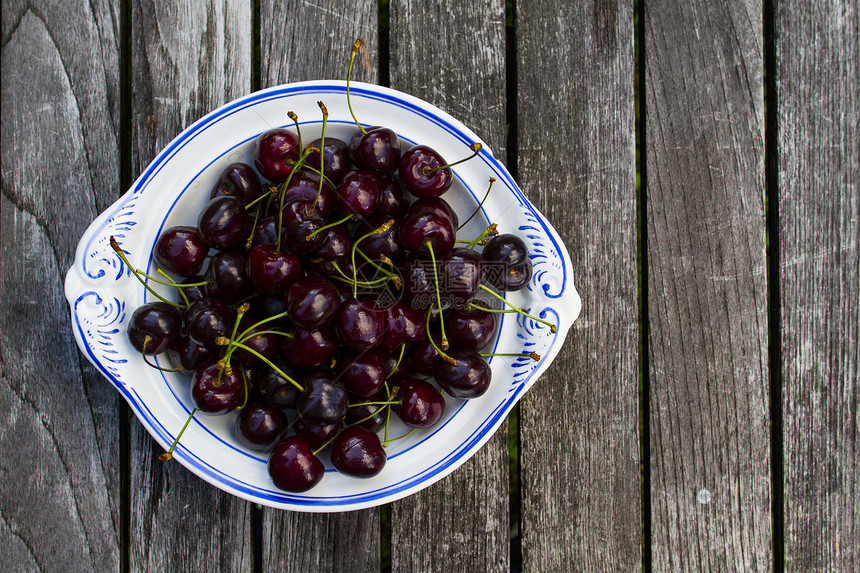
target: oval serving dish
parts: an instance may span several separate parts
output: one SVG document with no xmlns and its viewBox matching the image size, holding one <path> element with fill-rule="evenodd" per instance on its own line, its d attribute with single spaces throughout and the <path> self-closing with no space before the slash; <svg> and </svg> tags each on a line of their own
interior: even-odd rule
<svg viewBox="0 0 860 573">
<path fill-rule="evenodd" d="M 491 357 L 493 381 L 482 397 L 466 401 L 447 396 L 445 418 L 436 426 L 390 443 L 384 471 L 370 479 L 357 479 L 337 473 L 323 455 L 327 470 L 322 482 L 308 492 L 296 495 L 275 488 L 266 470 L 267 454 L 244 449 L 233 436 L 234 414 L 223 416 L 195 415 L 174 452 L 175 459 L 203 479 L 232 494 L 270 507 L 312 512 L 356 510 L 387 503 L 423 489 L 456 469 L 487 441 L 511 409 L 554 359 L 581 307 L 567 252 L 555 230 L 525 197 L 508 172 L 485 144 L 478 157 L 454 168 L 455 182 L 444 198 L 462 215 L 471 213 L 484 195 L 490 176 L 497 181 L 482 209 L 457 235 L 474 238 L 491 222 L 497 223 L 500 232 L 518 234 L 528 245 L 534 272 L 528 288 L 505 295 L 511 303 L 557 325 L 557 331 L 517 314 L 497 314 L 498 333 L 490 347 L 493 352 L 537 352 L 543 359 Z M 254 139 L 269 128 L 294 126 L 286 115 L 291 109 L 299 116 L 304 142 L 319 137 L 322 121 L 317 101 L 324 101 L 329 112 L 326 136 L 348 140 L 356 128 L 347 109 L 345 82 L 323 81 L 283 85 L 255 93 L 222 106 L 187 128 L 154 159 L 126 194 L 92 223 L 78 245 L 74 265 L 66 275 L 65 292 L 70 305 L 75 338 L 86 357 L 114 384 L 154 439 L 167 449 L 193 409 L 187 377 L 149 368 L 127 340 L 126 325 L 134 308 L 154 300 L 112 250 L 108 238 L 114 236 L 137 269 L 155 272 L 151 253 L 158 236 L 169 227 L 182 224 L 193 225 L 222 169 L 237 160 L 250 164 Z M 470 154 L 469 145 L 481 140 L 460 122 L 420 99 L 387 88 L 352 82 L 349 89 L 353 108 L 362 125 L 382 125 L 396 131 L 406 147 L 418 143 L 429 145 L 450 161 Z M 391 437 L 406 433 L 402 424 L 392 422 Z M 166 354 L 154 358 L 162 366 L 169 366 Z"/>
</svg>

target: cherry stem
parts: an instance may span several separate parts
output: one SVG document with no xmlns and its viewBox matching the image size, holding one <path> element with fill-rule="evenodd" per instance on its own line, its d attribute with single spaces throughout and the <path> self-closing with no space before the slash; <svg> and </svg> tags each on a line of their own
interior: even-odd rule
<svg viewBox="0 0 860 573">
<path fill-rule="evenodd" d="M 261 320 L 247 328 L 237 337 L 241 340 L 245 340 L 251 330 L 269 322 L 288 316 L 288 310 L 280 313 L 273 315 Z"/>
<path fill-rule="evenodd" d="M 519 308 L 509 302 L 503 297 L 481 283 L 480 287 L 502 301 L 508 306 L 512 308 L 521 314 L 535 321 L 549 326 L 551 333 L 556 333 L 557 328 L 556 325 L 548 321 L 531 315 L 523 308 Z"/>
<path fill-rule="evenodd" d="M 489 177 L 489 185 L 487 190 L 483 198 L 477 207 L 467 220 L 458 227 L 458 231 L 463 228 L 466 224 L 480 212 L 484 204 L 487 199 L 494 184 L 496 180 L 492 177 Z"/>
<path fill-rule="evenodd" d="M 410 435 L 415 432 L 418 428 L 414 428 L 408 432 L 407 433 L 397 437 L 389 439 L 385 439 L 381 444 L 384 448 L 385 447 L 391 442 L 404 438 Z"/>
<path fill-rule="evenodd" d="M 161 301 L 177 308 L 185 308 L 185 306 L 168 300 L 162 296 L 149 286 L 141 277 L 141 275 L 154 282 L 160 282 L 143 272 L 133 267 L 128 260 L 124 252 L 120 247 L 115 238 L 112 235 L 109 239 L 110 244 L 113 249 L 126 266 L 130 269 L 135 277 L 144 287 L 144 288 Z"/>
<path fill-rule="evenodd" d="M 359 425 L 371 419 L 375 416 L 382 410 L 389 407 L 387 406 L 382 406 L 374 411 L 369 415 L 357 421 L 347 425 L 346 427 L 351 427 Z"/>
<path fill-rule="evenodd" d="M 347 102 L 350 113 L 355 123 L 363 134 L 367 133 L 365 129 L 358 121 L 354 113 L 351 105 L 350 88 L 351 75 L 354 61 L 356 55 L 363 42 L 363 40 L 359 38 L 354 42 L 351 52 L 347 78 L 347 83 L 346 87 L 347 95 Z"/>
<path fill-rule="evenodd" d="M 193 418 L 198 409 L 196 406 L 191 412 L 188 418 L 177 436 L 167 452 L 164 453 L 159 456 L 159 460 L 163 462 L 170 461 L 173 457 L 173 452 L 178 444 L 181 437 L 184 433 L 190 422 Z"/>
<path fill-rule="evenodd" d="M 366 261 L 386 276 L 390 278 L 399 291 L 402 287 L 402 281 L 400 276 L 395 273 L 383 268 L 369 257 L 361 250 L 357 249 L 358 254 L 362 256 Z M 387 262 L 393 266 L 393 263 L 385 255 L 381 255 Z"/>
<path fill-rule="evenodd" d="M 298 141 L 298 148 L 303 149 L 301 132 L 299 124 L 297 115 L 292 111 L 288 111 L 287 114 L 290 119 L 295 123 L 297 133 Z"/>
<path fill-rule="evenodd" d="M 298 161 L 294 165 L 287 179 L 283 184 L 280 190 L 278 221 L 277 251 L 281 252 L 281 242 L 283 222 L 283 210 L 287 187 L 288 187 L 294 174 L 302 167 L 305 161 L 312 151 L 307 149 L 300 157 Z"/>
<path fill-rule="evenodd" d="M 498 235 L 497 224 L 493 223 L 486 228 L 482 233 L 467 245 L 467 248 L 473 248 L 477 244 L 482 242 L 486 237 Z"/>
<path fill-rule="evenodd" d="M 442 358 L 444 360 L 455 366 L 459 365 L 458 361 L 454 359 L 448 355 L 437 346 L 431 334 L 429 326 L 429 322 L 431 311 L 428 310 L 426 319 L 425 328 L 428 338 L 428 339 L 433 347 Z"/>
<path fill-rule="evenodd" d="M 481 143 L 475 142 L 469 146 L 474 153 L 471 155 L 452 163 L 442 166 L 432 167 L 426 166 L 422 169 L 423 175 L 427 176 L 436 171 L 450 168 L 470 160 L 479 154 L 482 148 Z"/>
<path fill-rule="evenodd" d="M 321 232 L 337 226 L 350 220 L 354 215 L 348 215 L 342 219 L 328 224 L 320 228 L 306 236 L 306 241 L 310 241 L 312 237 Z"/>
<path fill-rule="evenodd" d="M 326 107 L 322 101 L 318 101 L 317 103 L 321 110 L 323 115 L 323 120 L 321 136 L 320 153 L 320 173 L 324 172 L 324 160 L 325 138 L 325 134 L 328 116 L 328 112 Z M 318 191 L 313 203 L 310 208 L 310 212 L 316 207 L 322 191 L 323 181 L 323 175 L 320 179 Z"/>
<path fill-rule="evenodd" d="M 439 310 L 441 339 L 441 346 L 443 350 L 448 350 L 449 344 L 445 331 L 443 311 L 441 303 L 441 299 L 439 287 L 438 270 L 435 255 L 431 241 L 428 238 L 424 243 L 430 253 L 434 274 L 434 278 L 437 301 L 437 305 Z"/>
<path fill-rule="evenodd" d="M 386 377 L 386 380 L 397 371 L 404 355 L 406 346 L 406 343 L 401 343 L 400 348 L 400 352 L 397 360 L 394 366 L 391 371 Z"/>
<path fill-rule="evenodd" d="M 291 377 L 285 373 L 267 358 L 255 350 L 240 342 L 228 339 L 225 337 L 218 337 L 216 340 L 216 344 L 229 347 L 228 353 L 237 348 L 240 348 L 249 352 L 254 355 L 276 371 L 280 375 L 292 384 L 298 389 L 303 392 L 304 388 Z"/>
<path fill-rule="evenodd" d="M 495 313 L 520 313 L 520 309 L 494 309 L 475 304 L 470 302 L 468 307 L 486 312 Z"/>
<path fill-rule="evenodd" d="M 176 287 L 186 306 L 190 304 L 189 300 L 180 286 L 173 278 L 168 275 L 160 268 L 156 267 L 156 272 L 166 278 L 169 282 L 169 286 Z M 192 285 L 185 285 L 189 287 L 192 286 L 202 286 L 206 284 L 205 282 Z M 168 284 L 157 281 L 160 284 Z"/>
<path fill-rule="evenodd" d="M 369 288 L 375 288 L 391 280 L 391 277 L 384 277 L 371 281 L 359 281 L 350 277 L 340 269 L 336 261 L 332 261 L 332 265 L 341 276 L 333 275 L 329 278 L 334 279 L 347 284 Z"/>
<path fill-rule="evenodd" d="M 329 177 L 324 175 L 324 173 L 309 165 L 304 165 L 303 167 L 317 174 L 322 176 L 332 187 L 336 187 L 337 186 Z"/>
<path fill-rule="evenodd" d="M 395 222 L 395 219 L 390 219 L 378 228 L 363 235 L 354 241 L 351 253 L 351 263 L 353 267 L 354 292 L 353 294 L 356 299 L 357 297 L 358 282 L 357 277 L 357 269 L 355 265 L 355 256 L 357 247 L 360 242 L 369 237 L 376 234 L 380 234 L 388 231 Z"/>
<path fill-rule="evenodd" d="M 363 403 L 349 404 L 348 407 L 354 407 L 372 405 L 391 405 L 399 403 L 401 401 L 379 401 L 375 402 L 367 402 Z"/>
<path fill-rule="evenodd" d="M 243 409 L 248 403 L 248 383 L 247 378 L 244 367 L 240 366 L 239 370 L 243 380 L 244 388 L 244 392 L 245 396 L 242 404 L 235 409 L 239 410 Z"/>
<path fill-rule="evenodd" d="M 148 344 L 153 339 L 148 335 L 144 338 L 144 342 L 141 351 L 142 356 L 145 363 L 155 369 L 165 372 L 178 372 L 181 370 L 178 368 L 168 369 L 159 366 L 149 361 L 146 352 L 146 348 Z"/>
<path fill-rule="evenodd" d="M 523 352 L 521 353 L 481 353 L 480 356 L 485 357 L 490 357 L 494 356 L 503 357 L 523 357 L 530 358 L 536 361 L 540 360 L 540 355 L 535 352 Z"/>
</svg>

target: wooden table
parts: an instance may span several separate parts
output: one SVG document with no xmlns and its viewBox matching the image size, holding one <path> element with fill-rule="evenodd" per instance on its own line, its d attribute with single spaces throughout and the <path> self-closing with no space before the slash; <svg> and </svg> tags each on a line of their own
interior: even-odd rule
<svg viewBox="0 0 860 573">
<path fill-rule="evenodd" d="M 2 0 L 2 382 L 0 408 L 0 550 L 4 570 L 80 571 L 633 571 L 860 571 L 860 55 L 860 10 L 856 1 L 726 0 L 610 2 L 488 1 L 312 1 Z M 184 127 L 226 101 L 281 82 L 345 77 L 350 44 L 365 37 L 369 55 L 354 76 L 420 96 L 466 122 L 503 158 L 525 192 L 559 230 L 569 249 L 584 307 L 560 356 L 491 441 L 457 472 L 417 494 L 379 509 L 314 516 L 257 507 L 208 485 L 179 465 L 158 463 L 159 449 L 74 344 L 62 283 L 79 237 L 93 218 L 118 198 L 156 153 Z"/>
</svg>

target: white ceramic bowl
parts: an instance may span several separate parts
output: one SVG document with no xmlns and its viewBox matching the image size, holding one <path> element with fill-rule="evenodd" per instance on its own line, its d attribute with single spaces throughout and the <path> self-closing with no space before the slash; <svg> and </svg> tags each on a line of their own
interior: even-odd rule
<svg viewBox="0 0 860 573">
<path fill-rule="evenodd" d="M 472 212 L 485 193 L 490 176 L 498 180 L 482 211 L 457 236 L 473 238 L 492 220 L 501 231 L 520 235 L 528 246 L 535 273 L 527 288 L 506 296 L 514 304 L 558 325 L 555 335 L 544 325 L 515 314 L 499 314 L 498 336 L 491 346 L 496 352 L 538 352 L 543 359 L 492 357 L 493 381 L 482 397 L 467 401 L 447 397 L 446 416 L 435 428 L 414 433 L 387 446 L 388 461 L 381 474 L 366 480 L 339 475 L 326 460 L 327 474 L 316 487 L 301 495 L 282 491 L 273 486 L 266 469 L 267 455 L 245 450 L 233 437 L 234 414 L 223 416 L 196 415 L 175 451 L 174 458 L 203 479 L 232 494 L 268 506 L 300 511 L 329 512 L 360 509 L 386 503 L 423 489 L 456 469 L 486 442 L 511 409 L 554 359 L 581 307 L 568 255 L 555 230 L 525 197 L 506 169 L 485 145 L 477 158 L 455 167 L 456 181 L 445 197 L 463 218 Z M 355 128 L 346 106 L 346 83 L 336 81 L 295 83 L 264 90 L 232 102 L 202 118 L 179 135 L 152 162 L 126 194 L 92 223 L 78 245 L 74 267 L 69 270 L 65 285 L 76 339 L 83 353 L 120 391 L 146 429 L 165 448 L 170 446 L 192 409 L 188 378 L 147 367 L 126 338 L 126 322 L 135 308 L 153 300 L 111 249 L 108 238 L 114 235 L 136 268 L 153 272 L 152 248 L 161 231 L 173 225 L 194 223 L 223 167 L 238 160 L 253 164 L 251 156 L 254 138 L 272 127 L 292 127 L 287 111 L 297 112 L 306 143 L 319 136 L 322 121 L 316 101 L 324 101 L 330 113 L 326 135 L 348 140 Z M 469 145 L 480 140 L 471 130 L 439 109 L 410 95 L 374 85 L 351 83 L 352 107 L 362 124 L 391 127 L 408 144 L 428 144 L 450 160 L 469 155 Z M 388 435 L 404 434 L 403 426 L 394 423 Z M 165 354 L 157 359 L 166 366 Z"/>
</svg>

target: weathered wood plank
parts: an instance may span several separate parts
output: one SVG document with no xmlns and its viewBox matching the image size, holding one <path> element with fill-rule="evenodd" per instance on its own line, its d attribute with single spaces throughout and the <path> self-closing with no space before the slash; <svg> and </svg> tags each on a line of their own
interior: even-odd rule
<svg viewBox="0 0 860 573">
<path fill-rule="evenodd" d="M 765 252 L 763 55 L 761 2 L 708 2 L 677 3 L 654 0 L 644 6 L 645 174 L 648 282 L 647 287 L 650 403 L 651 547 L 653 570 L 729 570 L 764 571 L 772 569 L 771 544 L 767 293 Z"/>
<path fill-rule="evenodd" d="M 390 11 L 390 69 L 391 87 L 422 98 L 460 119 L 486 141 L 497 157 L 504 160 L 506 156 L 505 53 L 505 8 L 503 0 L 460 2 L 448 0 L 391 2 Z M 504 425 L 477 454 L 452 474 L 421 492 L 391 504 L 391 565 L 393 571 L 509 571 L 508 448 Z"/>
<path fill-rule="evenodd" d="M 217 106 L 249 92 L 251 84 L 251 41 L 252 19 L 250 2 L 238 0 L 224 2 L 206 1 L 163 2 L 136 0 L 132 4 L 132 170 L 135 177 L 162 148 L 188 125 Z M 175 462 L 163 464 L 156 459 L 161 449 L 135 419 L 131 431 L 131 454 L 130 565 L 132 570 L 159 571 L 249 570 L 252 563 L 251 504 L 228 494 L 204 482 Z"/>
<path fill-rule="evenodd" d="M 378 77 L 377 54 L 377 4 L 373 0 L 321 2 L 310 1 L 276 2 L 265 0 L 261 2 L 261 88 L 289 82 L 320 79 L 345 79 L 353 40 L 364 38 L 366 51 L 356 62 L 353 77 L 356 81 L 376 82 Z M 378 509 L 335 514 L 310 514 L 275 510 L 263 508 L 262 547 L 263 570 L 292 571 L 374 571 L 380 568 L 380 529 Z"/>
<path fill-rule="evenodd" d="M 860 399 L 860 161 L 860 9 L 855 1 L 833 2 L 775 2 L 775 62 L 778 211 L 778 247 L 782 361 L 781 366 L 784 455 L 784 552 L 786 571 L 857 571 L 860 567 L 860 443 L 858 439 Z"/>
<path fill-rule="evenodd" d="M 576 2 L 560 11 L 553 1 L 519 1 L 516 8 L 518 178 L 521 186 L 558 230 L 570 253 L 577 287 L 582 296 L 583 310 L 553 368 L 542 377 L 521 404 L 522 560 L 526 571 L 629 571 L 641 567 L 640 481 L 638 431 L 638 361 L 633 24 L 632 4 L 621 2 Z"/>
<path fill-rule="evenodd" d="M 0 390 L 0 551 L 6 571 L 117 570 L 120 560 L 119 394 L 91 367 L 74 342 L 63 283 L 80 236 L 95 216 L 119 197 L 119 47 L 117 2 L 2 2 L 2 166 L 2 272 L 0 319 L 2 384 Z"/>
</svg>

